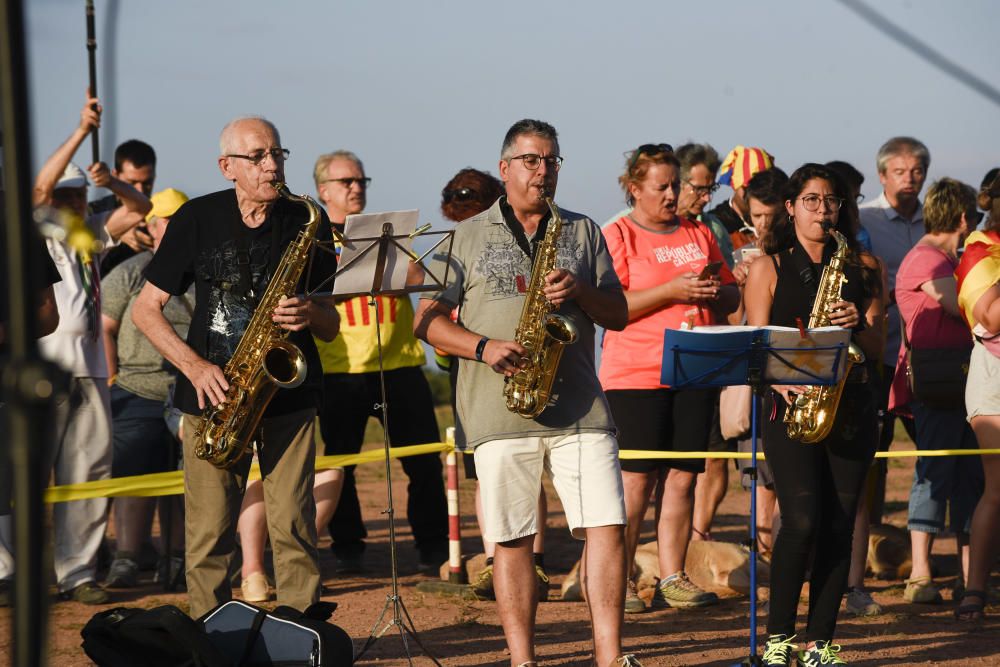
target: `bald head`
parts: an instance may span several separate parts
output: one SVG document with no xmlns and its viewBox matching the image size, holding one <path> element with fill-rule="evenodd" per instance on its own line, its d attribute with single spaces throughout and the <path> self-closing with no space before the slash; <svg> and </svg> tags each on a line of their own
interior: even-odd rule
<svg viewBox="0 0 1000 667">
<path fill-rule="evenodd" d="M 272 134 L 276 142 L 280 146 L 280 135 L 275 125 L 262 116 L 243 116 L 234 119 L 227 123 L 220 134 L 220 155 L 227 155 L 239 153 L 243 150 L 241 138 L 246 134 L 258 133 L 263 130 Z"/>
</svg>

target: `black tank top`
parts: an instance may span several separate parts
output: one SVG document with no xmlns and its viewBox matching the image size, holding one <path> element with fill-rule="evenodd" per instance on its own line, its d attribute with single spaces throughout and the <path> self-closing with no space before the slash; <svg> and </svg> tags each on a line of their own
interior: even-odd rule
<svg viewBox="0 0 1000 667">
<path fill-rule="evenodd" d="M 770 325 L 797 327 L 796 318 L 800 318 L 803 325 L 808 326 L 813 304 L 823 268 L 828 264 L 836 248 L 836 243 L 831 239 L 824 248 L 822 264 L 814 264 L 796 239 L 792 248 L 782 251 L 776 256 L 772 256 L 777 276 L 769 321 Z M 843 300 L 854 303 L 862 317 L 854 329 L 855 333 L 865 328 L 864 311 L 864 301 L 868 296 L 865 292 L 861 268 L 853 264 L 848 264 L 845 268 L 846 283 L 842 287 L 841 293 Z"/>
</svg>

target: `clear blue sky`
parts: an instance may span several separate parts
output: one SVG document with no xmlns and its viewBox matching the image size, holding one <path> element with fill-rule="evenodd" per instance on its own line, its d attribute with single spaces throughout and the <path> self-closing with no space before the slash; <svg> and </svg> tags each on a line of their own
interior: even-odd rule
<svg viewBox="0 0 1000 667">
<path fill-rule="evenodd" d="M 1000 163 L 999 107 L 890 41 L 836 1 L 711 2 L 469 1 L 398 2 L 179 0 L 169 2 L 119 2 L 116 97 L 104 100 L 118 127 L 103 145 L 134 137 L 149 141 L 159 153 L 157 189 L 172 186 L 196 195 L 227 187 L 216 167 L 218 131 L 230 117 L 260 113 L 275 122 L 292 154 L 286 170 L 292 191 L 313 193 L 310 169 L 316 154 L 342 147 L 359 153 L 373 179 L 368 210 L 420 208 L 423 220 L 440 226 L 439 195 L 443 184 L 462 166 L 496 170 L 500 142 L 509 124 L 522 117 L 541 117 L 557 126 L 565 159 L 557 200 L 602 221 L 623 206 L 616 179 L 623 166 L 623 152 L 643 142 L 708 141 L 723 154 L 737 143 L 765 146 L 788 172 L 805 161 L 849 160 L 866 174 L 865 194 L 879 194 L 873 159 L 879 144 L 894 134 L 913 134 L 932 150 L 931 179 L 949 175 L 977 185 L 987 169 Z M 34 161 L 37 165 L 66 137 L 77 120 L 87 81 L 84 0 L 38 0 L 27 3 Z M 1000 4 L 994 1 L 867 0 L 905 29 L 1000 89 L 1000 52 L 995 48 Z M 107 2 L 97 0 L 99 56 L 108 55 L 110 37 L 103 32 Z M 76 158 L 81 165 L 89 160 L 89 146 Z"/>
</svg>

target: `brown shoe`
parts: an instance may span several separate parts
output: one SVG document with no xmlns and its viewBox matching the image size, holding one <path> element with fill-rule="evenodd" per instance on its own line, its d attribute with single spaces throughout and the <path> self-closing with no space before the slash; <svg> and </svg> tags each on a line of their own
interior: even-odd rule
<svg viewBox="0 0 1000 667">
<path fill-rule="evenodd" d="M 102 588 L 97 585 L 92 581 L 88 581 L 83 583 L 68 591 L 60 593 L 60 597 L 65 600 L 70 600 L 88 605 L 99 605 L 104 604 L 110 601 L 110 595 Z"/>
<path fill-rule="evenodd" d="M 638 594 L 636 585 L 634 581 L 630 579 L 626 581 L 626 589 L 624 603 L 624 612 L 627 614 L 634 614 L 646 612 L 647 608 L 646 604 Z"/>
</svg>

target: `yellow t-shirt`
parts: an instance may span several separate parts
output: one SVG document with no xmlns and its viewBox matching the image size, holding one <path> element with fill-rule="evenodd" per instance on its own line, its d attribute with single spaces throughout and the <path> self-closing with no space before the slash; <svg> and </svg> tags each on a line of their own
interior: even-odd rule
<svg viewBox="0 0 1000 667">
<path fill-rule="evenodd" d="M 339 335 L 331 342 L 316 341 L 324 374 L 377 372 L 379 368 L 375 318 L 376 307 L 369 304 L 369 296 L 358 296 L 339 303 L 336 307 L 341 319 Z M 376 298 L 381 319 L 380 325 L 383 350 L 383 366 L 385 370 L 424 365 L 426 361 L 424 349 L 413 333 L 414 310 L 409 297 L 380 296 Z"/>
</svg>

